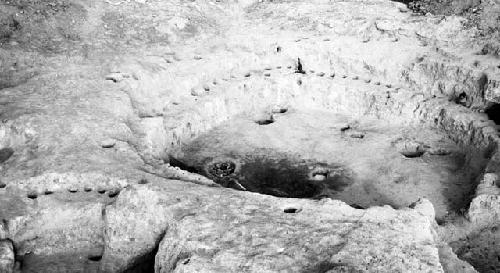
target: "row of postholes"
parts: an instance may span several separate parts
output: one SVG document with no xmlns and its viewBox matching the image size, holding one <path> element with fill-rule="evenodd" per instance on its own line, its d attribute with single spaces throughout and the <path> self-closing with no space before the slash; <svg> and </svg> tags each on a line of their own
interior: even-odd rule
<svg viewBox="0 0 500 273">
<path fill-rule="evenodd" d="M 300 57 L 294 66 L 290 65 L 284 66 L 277 65 L 275 69 L 280 70 L 285 67 L 289 70 L 294 70 L 294 73 L 301 74 L 308 74 L 308 72 L 322 78 L 326 76 L 332 79 L 338 76 L 334 73 L 328 74 L 324 72 L 317 72 L 314 70 L 305 71 L 300 59 Z M 14 149 L 7 147 L 0 149 L 0 164 L 6 161 L 14 154 Z M 118 72 L 114 72 L 107 75 L 105 80 L 111 80 L 114 82 L 119 82 L 124 79 L 129 78 L 129 76 Z M 106 190 L 104 189 L 98 189 L 97 192 L 101 194 L 108 192 L 108 196 L 112 198 L 117 196 L 121 190 L 117 189 Z M 393 84 L 383 84 L 379 81 L 373 81 L 370 79 L 362 79 L 366 84 L 371 83 L 377 86 L 384 86 L 387 88 L 393 88 Z M 101 148 L 111 148 L 115 146 L 115 140 L 111 139 L 106 139 L 101 142 Z M 264 68 L 264 77 L 271 77 L 271 72 L 274 68 L 269 66 Z M 36 199 L 40 195 L 36 192 L 28 192 L 27 197 L 31 199 Z M 201 85 L 202 92 L 209 92 L 211 87 L 207 84 Z M 202 94 L 194 87 L 191 91 L 191 95 L 198 96 Z M 362 138 L 365 136 L 361 133 L 356 133 L 350 136 L 353 138 Z M 66 190 L 71 193 L 75 193 L 79 191 L 76 187 L 71 187 Z M 272 122 L 273 121 L 255 121 L 263 126 Z M 90 187 L 84 187 L 82 192 L 91 192 L 94 190 Z M 252 72 L 248 72 L 243 75 L 243 79 L 248 78 L 252 76 Z M 55 192 L 48 189 L 42 194 L 49 195 Z M 6 183 L 1 181 L 0 182 L 0 189 L 6 188 Z M 351 76 L 350 80 L 360 80 L 360 76 Z M 144 184 L 148 183 L 147 179 L 142 179 L 137 183 Z M 284 113 L 288 109 L 284 108 L 280 108 L 278 113 Z M 229 81 L 230 78 L 235 79 L 235 76 L 232 75 L 228 78 L 223 78 L 224 81 Z M 344 74 L 340 76 L 343 80 L 350 77 Z M 350 129 L 348 125 L 340 130 L 343 131 Z M 297 83 L 301 86 L 302 82 L 301 79 L 298 79 Z M 212 84 L 216 85 L 219 83 L 213 79 Z M 399 90 L 401 87 L 394 87 L 395 91 Z M 417 151 L 417 154 L 421 154 L 421 151 Z M 201 59 L 200 57 L 194 58 L 198 60 Z M 408 157 L 414 157 L 412 156 L 404 155 Z"/>
<path fill-rule="evenodd" d="M 299 57 L 295 66 L 290 65 L 284 66 L 279 65 L 274 68 L 272 67 L 265 67 L 263 75 L 266 77 L 272 77 L 271 71 L 274 69 L 280 70 L 285 68 L 289 70 L 293 70 L 296 74 L 307 74 L 309 73 L 321 78 L 328 77 L 332 79 L 337 77 L 336 73 L 333 72 L 328 74 L 324 72 L 317 72 L 314 70 L 305 71 L 303 68 Z M 371 83 L 377 86 L 384 86 L 387 88 L 393 88 L 393 85 L 388 83 L 384 84 L 379 81 L 373 81 L 370 79 L 362 79 L 357 75 L 350 77 L 345 74 L 338 76 L 344 79 L 350 78 L 352 80 L 362 80 L 367 84 Z M 211 84 L 205 83 L 197 87 L 193 87 L 191 90 L 191 96 L 200 96 L 211 90 L 210 85 Z M 112 73 L 105 78 L 117 82 L 116 77 Z M 252 77 L 252 72 L 247 72 L 243 74 L 243 79 Z M 236 76 L 232 75 L 228 77 L 223 78 L 224 81 L 228 81 L 231 79 L 236 79 Z M 218 81 L 214 79 L 211 83 L 214 85 L 218 85 Z M 302 79 L 298 79 L 296 84 L 301 85 L 302 83 Z M 395 87 L 396 92 L 401 87 Z"/>
</svg>

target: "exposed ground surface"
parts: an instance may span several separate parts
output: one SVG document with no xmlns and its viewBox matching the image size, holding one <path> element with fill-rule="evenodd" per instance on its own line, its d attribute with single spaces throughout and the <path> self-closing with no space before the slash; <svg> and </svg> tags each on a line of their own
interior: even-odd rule
<svg viewBox="0 0 500 273">
<path fill-rule="evenodd" d="M 45 272 L 471 272 L 499 272 L 498 222 L 500 218 L 500 154 L 498 150 L 498 115 L 500 67 L 494 29 L 486 30 L 487 24 L 451 14 L 474 13 L 438 10 L 434 14 L 419 15 L 404 5 L 393 1 L 175 1 L 100 1 L 13 1 L 1 0 L 0 11 L 0 271 Z M 496 6 L 480 12 L 494 14 Z"/>
</svg>

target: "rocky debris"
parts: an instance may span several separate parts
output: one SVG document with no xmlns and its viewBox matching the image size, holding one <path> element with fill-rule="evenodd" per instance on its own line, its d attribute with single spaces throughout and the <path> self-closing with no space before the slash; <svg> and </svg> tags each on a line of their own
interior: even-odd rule
<svg viewBox="0 0 500 273">
<path fill-rule="evenodd" d="M 13 246 L 11 241 L 7 240 L 0 240 L 0 272 L 5 273 L 12 273 L 14 272 L 15 264 L 15 255 Z"/>
<path fill-rule="evenodd" d="M 485 173 L 483 176 L 476 190 L 475 198 L 471 201 L 467 216 L 470 221 L 479 227 L 495 224 L 500 220 L 500 181 L 497 173 Z"/>
<path fill-rule="evenodd" d="M 453 251 L 451 247 L 450 247 L 445 243 L 439 248 L 439 252 L 440 262 L 443 267 L 444 272 L 450 272 L 471 273 L 477 273 L 477 271 L 468 263 L 458 258 L 457 256 Z"/>
<path fill-rule="evenodd" d="M 496 273 L 500 267 L 500 261 L 497 259 L 500 254 L 500 248 L 497 243 L 500 241 L 500 227 L 496 225 L 479 230 L 477 233 L 470 234 L 465 238 L 459 241 L 449 243 L 457 255 L 459 257 L 463 260 L 468 262 L 476 268 L 479 272 Z"/>
</svg>

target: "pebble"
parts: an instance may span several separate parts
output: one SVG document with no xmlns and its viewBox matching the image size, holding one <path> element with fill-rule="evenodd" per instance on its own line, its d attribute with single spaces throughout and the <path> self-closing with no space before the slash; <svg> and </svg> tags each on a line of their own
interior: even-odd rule
<svg viewBox="0 0 500 273">
<path fill-rule="evenodd" d="M 130 77 L 130 75 L 123 73 L 118 72 L 114 72 L 109 74 L 105 77 L 106 80 L 110 80 L 116 83 L 119 82 L 123 81 L 125 79 Z"/>
<path fill-rule="evenodd" d="M 363 133 L 354 133 L 350 134 L 351 139 L 352 138 L 356 138 L 360 139 L 364 138 L 365 134 Z"/>
<path fill-rule="evenodd" d="M 113 198 L 119 195 L 120 191 L 119 189 L 113 189 L 108 192 L 108 196 L 111 198 Z"/>
<path fill-rule="evenodd" d="M 101 147 L 104 148 L 111 148 L 115 146 L 116 142 L 114 139 L 109 138 L 107 139 L 106 139 L 102 141 L 101 142 Z"/>
<path fill-rule="evenodd" d="M 432 155 L 437 155 L 442 156 L 451 154 L 451 151 L 448 150 L 443 148 L 433 148 L 428 150 L 428 153 Z"/>
<path fill-rule="evenodd" d="M 28 198 L 30 199 L 34 199 L 38 198 L 38 194 L 35 192 L 29 192 L 27 195 Z"/>
</svg>

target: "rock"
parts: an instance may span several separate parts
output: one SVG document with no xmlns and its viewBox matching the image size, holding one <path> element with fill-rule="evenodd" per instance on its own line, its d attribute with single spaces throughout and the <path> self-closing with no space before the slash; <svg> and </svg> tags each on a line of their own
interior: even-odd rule
<svg viewBox="0 0 500 273">
<path fill-rule="evenodd" d="M 131 187 L 120 194 L 114 204 L 106 208 L 105 219 L 106 224 L 105 231 L 105 248 L 102 260 L 102 269 L 106 272 L 121 272 L 143 261 L 157 246 L 169 224 L 174 222 L 168 220 L 173 218 L 173 214 L 164 208 L 179 203 L 177 198 L 167 200 L 165 197 L 150 189 L 144 188 L 135 188 Z"/>
<path fill-rule="evenodd" d="M 399 152 L 404 156 L 408 158 L 414 158 L 422 156 L 426 151 L 427 150 L 424 145 L 418 142 L 410 140 L 402 140 L 397 143 L 396 146 Z"/>
<path fill-rule="evenodd" d="M 36 205 L 21 224 L 17 227 L 12 240 L 15 244 L 16 254 L 23 259 L 23 268 L 33 270 L 37 267 L 39 272 L 50 272 L 51 263 L 40 263 L 40 261 L 57 261 L 57 257 L 66 257 L 66 261 L 58 261 L 57 265 L 61 271 L 69 272 L 79 268 L 85 268 L 86 259 L 87 255 L 94 255 L 103 249 L 103 233 L 104 223 L 102 216 L 104 204 L 90 201 L 77 201 L 69 202 L 59 199 L 53 195 L 38 197 Z M 79 260 L 80 255 L 86 258 Z"/>
<path fill-rule="evenodd" d="M 131 189 L 118 198 L 119 205 L 113 208 L 122 212 L 113 216 L 115 229 L 109 231 L 105 234 L 118 234 L 109 242 L 113 253 L 121 253 L 122 257 L 129 257 L 130 261 L 153 250 L 159 238 L 161 241 L 155 263 L 156 272 L 210 272 L 235 272 L 239 266 L 244 263 L 248 272 L 299 272 L 325 266 L 331 270 L 341 266 L 352 271 L 377 270 L 400 270 L 404 272 L 443 272 L 439 262 L 438 250 L 432 231 L 433 219 L 427 214 L 409 210 L 397 211 L 388 207 L 356 210 L 342 202 L 329 200 L 318 203 L 306 200 L 272 199 L 268 196 L 238 193 L 233 191 L 213 192 L 209 189 L 203 190 L 209 195 L 201 195 L 195 187 L 174 196 L 171 191 L 151 188 L 147 189 Z M 127 240 L 128 236 L 141 238 L 134 241 Z M 269 216 L 277 225 L 268 225 Z M 426 264 L 420 261 L 425 256 Z M 120 259 L 123 266 L 128 263 Z M 110 264 L 114 259 L 106 259 Z M 162 239 L 160 233 L 166 232 Z M 358 219 L 353 222 L 346 219 Z M 148 221 L 152 224 L 144 225 Z"/>
<path fill-rule="evenodd" d="M 108 74 L 105 78 L 106 80 L 110 80 L 116 83 L 119 82 L 123 81 L 125 79 L 130 78 L 130 75 L 125 73 L 115 72 Z"/>
<path fill-rule="evenodd" d="M 12 273 L 14 272 L 15 262 L 14 249 L 11 241 L 7 240 L 0 240 L 0 272 L 5 273 Z"/>
<path fill-rule="evenodd" d="M 102 148 L 113 148 L 115 146 L 116 142 L 115 140 L 111 138 L 106 138 L 108 139 L 102 140 L 100 144 Z"/>
<path fill-rule="evenodd" d="M 355 132 L 351 133 L 348 135 L 352 138 L 363 139 L 365 136 L 365 134 L 361 132 Z"/>
<path fill-rule="evenodd" d="M 427 151 L 427 152 L 432 155 L 438 155 L 442 156 L 451 154 L 451 151 L 447 149 L 443 148 L 432 148 Z"/>
</svg>

